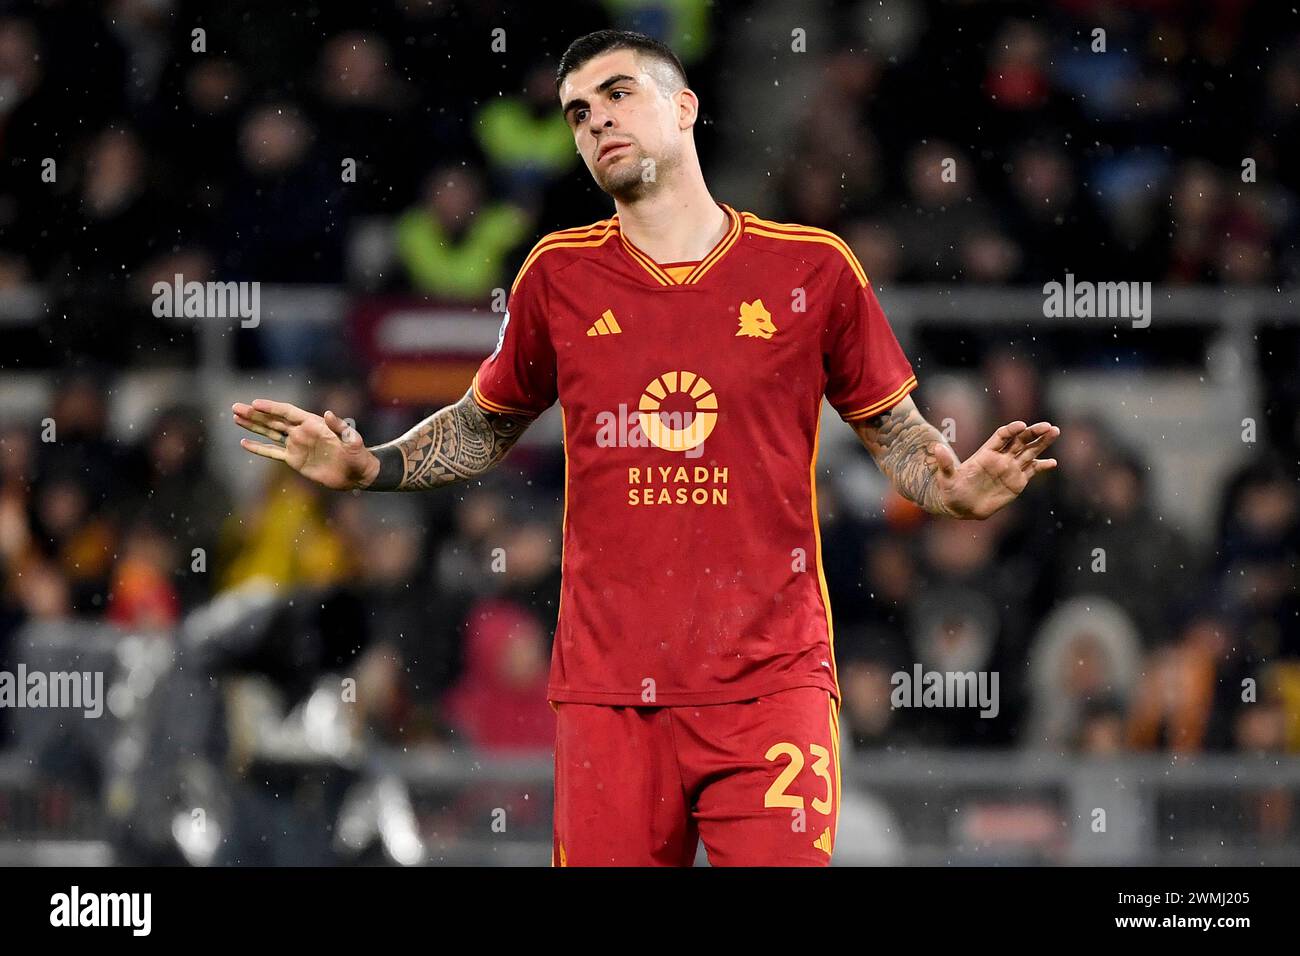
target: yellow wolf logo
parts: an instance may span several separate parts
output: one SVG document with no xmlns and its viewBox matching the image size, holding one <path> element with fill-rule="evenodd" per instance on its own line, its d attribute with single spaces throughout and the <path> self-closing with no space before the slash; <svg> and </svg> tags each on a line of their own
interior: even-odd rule
<svg viewBox="0 0 1300 956">
<path fill-rule="evenodd" d="M 761 298 L 751 303 L 742 302 L 739 311 L 739 329 L 736 336 L 758 337 L 765 339 L 771 339 L 774 333 L 778 331 L 771 318 L 770 314 L 763 304 Z"/>
</svg>

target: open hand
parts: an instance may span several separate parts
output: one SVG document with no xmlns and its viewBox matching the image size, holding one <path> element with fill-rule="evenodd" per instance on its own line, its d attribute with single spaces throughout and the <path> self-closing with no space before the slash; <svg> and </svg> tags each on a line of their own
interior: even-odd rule
<svg viewBox="0 0 1300 956">
<path fill-rule="evenodd" d="M 934 480 L 945 509 L 955 517 L 982 519 L 992 515 L 1016 498 L 1025 488 L 1032 477 L 1057 466 L 1056 459 L 1038 458 L 1060 435 L 1060 428 L 1044 421 L 1030 426 L 1021 420 L 1001 426 L 979 449 L 963 462 L 959 462 L 949 446 L 937 442 L 932 449 L 937 467 Z"/>
<path fill-rule="evenodd" d="M 240 443 L 250 453 L 283 462 L 305 477 L 331 489 L 346 490 L 367 487 L 379 471 L 379 459 L 366 448 L 357 430 L 328 410 L 323 416 L 305 411 L 291 404 L 258 398 L 252 404 L 236 403 L 231 407 L 235 422 L 245 429 L 270 440 L 271 444 L 243 438 Z"/>
</svg>

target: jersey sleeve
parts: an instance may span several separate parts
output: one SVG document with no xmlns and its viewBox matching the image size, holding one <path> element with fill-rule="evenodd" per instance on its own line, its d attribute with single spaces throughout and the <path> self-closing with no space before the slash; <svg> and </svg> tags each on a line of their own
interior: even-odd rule
<svg viewBox="0 0 1300 956">
<path fill-rule="evenodd" d="M 495 349 L 481 364 L 474 377 L 473 394 L 475 400 L 484 410 L 532 418 L 538 416 L 557 400 L 557 378 L 556 355 L 550 338 L 545 303 L 545 278 L 536 261 L 526 261 L 509 294 Z"/>
<path fill-rule="evenodd" d="M 850 253 L 839 255 L 838 274 L 833 286 L 833 298 L 824 345 L 824 361 L 827 372 L 826 397 L 845 422 L 853 422 L 880 414 L 899 402 L 917 386 L 915 375 L 860 265 Z"/>
</svg>

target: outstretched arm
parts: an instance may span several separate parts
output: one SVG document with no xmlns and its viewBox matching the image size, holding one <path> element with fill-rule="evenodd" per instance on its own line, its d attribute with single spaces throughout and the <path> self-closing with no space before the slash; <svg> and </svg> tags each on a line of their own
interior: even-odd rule
<svg viewBox="0 0 1300 956">
<path fill-rule="evenodd" d="M 883 413 L 851 425 L 899 494 L 931 513 L 950 517 L 980 519 L 991 516 L 1019 495 L 1033 476 L 1056 467 L 1056 460 L 1037 458 L 1060 434 L 1060 428 L 1043 421 L 1031 426 L 1020 420 L 1000 427 L 967 461 L 961 463 L 943 435 L 924 419 L 910 396 Z"/>
<path fill-rule="evenodd" d="M 237 425 L 271 440 L 272 444 L 242 439 L 240 444 L 251 453 L 283 462 L 306 477 L 335 490 L 367 489 L 376 491 L 421 490 L 479 477 L 496 465 L 527 427 L 530 420 L 483 411 L 468 392 L 457 402 L 438 411 L 397 439 L 368 449 L 357 431 L 329 410 L 318 416 L 290 404 L 259 399 L 250 404 L 236 403 L 232 409 Z"/>
</svg>

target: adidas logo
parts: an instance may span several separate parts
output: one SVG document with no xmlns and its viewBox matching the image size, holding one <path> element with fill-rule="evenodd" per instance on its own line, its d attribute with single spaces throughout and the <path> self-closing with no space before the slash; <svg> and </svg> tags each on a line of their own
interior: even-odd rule
<svg viewBox="0 0 1300 956">
<path fill-rule="evenodd" d="M 607 309 L 603 314 L 586 332 L 586 336 L 621 334 L 622 330 L 616 321 L 612 311 Z"/>
<path fill-rule="evenodd" d="M 832 853 L 831 835 L 829 828 L 826 828 L 818 838 L 814 842 L 814 847 L 822 850 L 829 855 Z"/>
</svg>

